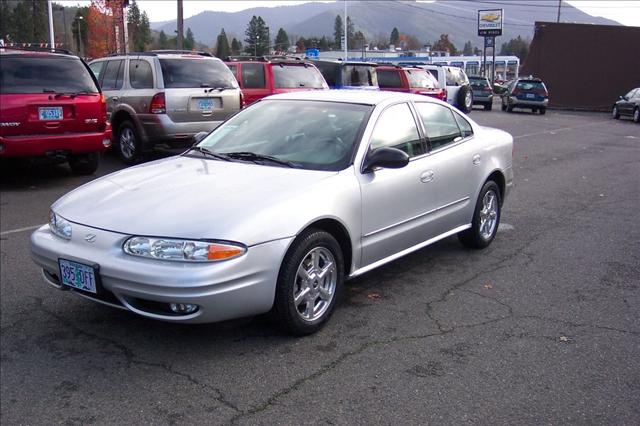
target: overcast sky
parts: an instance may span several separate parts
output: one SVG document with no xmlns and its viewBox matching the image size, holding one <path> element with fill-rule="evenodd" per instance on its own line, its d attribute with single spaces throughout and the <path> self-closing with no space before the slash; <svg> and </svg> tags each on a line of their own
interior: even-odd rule
<svg viewBox="0 0 640 426">
<path fill-rule="evenodd" d="M 640 26 L 640 0 L 562 0 L 592 15 L 604 17 L 615 20 L 625 25 L 634 26 Z M 284 5 L 292 5 L 305 3 L 308 1 L 241 1 L 235 0 L 219 1 L 183 0 L 184 19 L 206 10 L 234 12 L 254 7 L 270 7 Z M 151 22 L 176 19 L 176 0 L 137 0 L 140 9 L 146 12 Z M 67 5 L 81 4 L 86 5 L 90 1 L 69 0 L 55 1 Z M 488 2 L 484 2 L 481 6 L 486 9 Z"/>
</svg>

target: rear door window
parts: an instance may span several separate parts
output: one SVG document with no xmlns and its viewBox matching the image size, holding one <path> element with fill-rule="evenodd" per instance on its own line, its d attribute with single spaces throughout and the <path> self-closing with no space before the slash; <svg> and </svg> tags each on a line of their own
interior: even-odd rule
<svg viewBox="0 0 640 426">
<path fill-rule="evenodd" d="M 201 87 L 222 88 L 237 88 L 237 82 L 229 68 L 221 61 L 216 59 L 199 57 L 195 58 L 182 58 L 178 59 L 160 58 L 160 62 L 163 78 L 165 88 L 197 88 Z"/>
<path fill-rule="evenodd" d="M 274 84 L 276 88 L 325 88 L 325 81 L 318 69 L 309 65 L 273 64 L 272 69 L 274 80 Z"/>
<path fill-rule="evenodd" d="M 0 92 L 26 94 L 54 92 L 59 93 L 75 93 L 80 92 L 97 93 L 98 89 L 89 72 L 79 59 L 71 57 L 18 57 L 4 56 L 0 61 Z"/>
<path fill-rule="evenodd" d="M 332 86 L 336 86 L 336 79 L 339 66 L 333 63 L 328 63 L 318 62 L 316 65 L 318 69 L 319 69 L 328 85 Z"/>
<path fill-rule="evenodd" d="M 242 78 L 242 84 L 243 88 L 247 89 L 256 88 L 265 88 L 266 86 L 264 67 L 263 63 L 244 63 L 241 68 Z"/>
<path fill-rule="evenodd" d="M 384 88 L 395 88 L 402 87 L 402 83 L 400 75 L 398 71 L 394 70 L 377 70 L 378 83 L 379 87 Z"/>
<path fill-rule="evenodd" d="M 428 89 L 438 88 L 438 84 L 431 74 L 423 70 L 419 69 L 412 69 L 407 71 L 407 75 L 409 82 L 410 87 L 415 88 L 430 88 Z"/>
<path fill-rule="evenodd" d="M 404 103 L 393 105 L 384 110 L 376 122 L 371 138 L 370 150 L 385 146 L 400 149 L 412 157 L 420 155 L 425 152 L 423 143 L 419 135 L 415 120 L 408 104 Z"/>
<path fill-rule="evenodd" d="M 124 60 L 109 60 L 106 65 L 103 72 L 102 86 L 103 90 L 118 90 L 122 88 L 122 84 L 124 75 Z"/>
<path fill-rule="evenodd" d="M 451 110 L 444 106 L 433 103 L 428 103 L 420 102 L 415 104 L 420 117 L 422 120 L 426 134 L 432 150 L 438 149 L 455 142 L 457 138 L 462 136 L 456 120 Z"/>
<path fill-rule="evenodd" d="M 101 82 L 102 73 L 105 63 L 104 61 L 100 61 L 102 62 L 98 62 L 90 64 L 89 66 L 97 81 Z"/>
<path fill-rule="evenodd" d="M 147 61 L 143 60 L 131 60 L 129 64 L 129 75 L 131 87 L 138 89 L 153 88 L 153 75 L 152 70 L 150 65 Z"/>
</svg>

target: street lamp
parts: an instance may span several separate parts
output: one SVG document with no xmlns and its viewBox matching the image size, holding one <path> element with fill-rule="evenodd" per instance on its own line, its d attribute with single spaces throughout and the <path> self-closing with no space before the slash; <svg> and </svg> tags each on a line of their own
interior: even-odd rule
<svg viewBox="0 0 640 426">
<path fill-rule="evenodd" d="M 81 21 L 85 20 L 84 19 L 83 16 L 79 16 L 76 18 L 78 30 L 78 50 L 81 57 L 83 57 L 82 51 L 81 32 Z"/>
</svg>

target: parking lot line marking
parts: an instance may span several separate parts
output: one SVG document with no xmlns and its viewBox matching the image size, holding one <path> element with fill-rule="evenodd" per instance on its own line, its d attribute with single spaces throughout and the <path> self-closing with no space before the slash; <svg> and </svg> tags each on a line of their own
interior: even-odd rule
<svg viewBox="0 0 640 426">
<path fill-rule="evenodd" d="M 606 122 L 608 122 L 611 120 L 600 120 L 602 121 L 593 122 L 578 126 L 560 128 L 554 129 L 550 129 L 532 133 L 522 135 L 514 136 L 513 139 L 517 139 L 544 134 L 555 134 L 554 132 L 577 129 Z"/>
<path fill-rule="evenodd" d="M 14 229 L 6 231 L 0 232 L 0 236 L 3 236 L 16 233 L 32 230 L 36 229 L 42 226 L 42 223 L 38 225 L 31 226 L 20 228 Z"/>
</svg>

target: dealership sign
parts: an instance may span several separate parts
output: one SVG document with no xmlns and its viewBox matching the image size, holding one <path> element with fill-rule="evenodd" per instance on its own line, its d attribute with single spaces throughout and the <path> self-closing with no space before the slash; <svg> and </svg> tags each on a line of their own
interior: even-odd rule
<svg viewBox="0 0 640 426">
<path fill-rule="evenodd" d="M 503 20 L 503 9 L 493 9 L 491 10 L 478 10 L 478 36 L 502 36 Z"/>
</svg>

